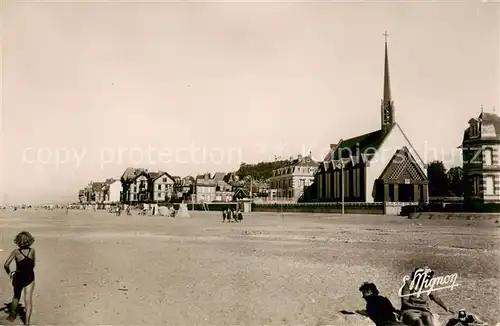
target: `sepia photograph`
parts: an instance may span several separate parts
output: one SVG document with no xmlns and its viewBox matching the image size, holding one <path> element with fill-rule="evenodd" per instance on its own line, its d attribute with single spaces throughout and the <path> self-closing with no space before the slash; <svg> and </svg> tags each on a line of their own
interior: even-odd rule
<svg viewBox="0 0 500 326">
<path fill-rule="evenodd" d="M 0 260 L 4 264 L 0 276 L 0 326 L 28 325 L 215 326 L 327 326 L 500 326 L 500 1 L 492 0 L 89 0 L 0 0 Z"/>
</svg>

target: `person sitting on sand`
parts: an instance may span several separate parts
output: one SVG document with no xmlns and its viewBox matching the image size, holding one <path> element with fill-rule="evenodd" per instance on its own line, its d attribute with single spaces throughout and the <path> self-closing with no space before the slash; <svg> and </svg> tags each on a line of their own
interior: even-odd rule
<svg viewBox="0 0 500 326">
<path fill-rule="evenodd" d="M 17 315 L 18 305 L 23 290 L 24 288 L 24 293 L 26 313 L 26 319 L 25 324 L 29 326 L 32 310 L 32 299 L 35 282 L 35 276 L 34 272 L 35 262 L 35 250 L 30 246 L 35 242 L 33 237 L 28 231 L 22 231 L 15 237 L 14 242 L 18 247 L 18 249 L 13 250 L 5 262 L 4 267 L 6 272 L 10 275 L 12 282 L 14 293 L 13 299 L 10 308 L 9 321 L 14 321 Z M 16 262 L 16 270 L 11 273 L 10 264 L 15 258 Z"/>
<path fill-rule="evenodd" d="M 380 295 L 378 290 L 375 284 L 366 282 L 361 285 L 359 290 L 362 294 L 366 302 L 366 310 L 357 312 L 370 318 L 374 322 L 376 326 L 403 326 L 404 324 L 397 321 L 396 316 L 397 311 L 396 310 L 390 301 L 390 300 L 385 297 Z"/>
<path fill-rule="evenodd" d="M 430 300 L 432 300 L 446 311 L 450 313 L 454 313 L 452 309 L 446 307 L 442 300 L 434 293 L 430 292 L 426 293 L 421 293 L 419 297 L 417 294 L 411 294 L 418 291 L 418 289 L 409 290 L 411 283 L 418 271 L 423 270 L 420 268 L 416 268 L 411 275 L 411 279 L 406 281 L 401 292 L 402 295 L 401 300 L 401 317 L 404 324 L 412 326 L 434 326 L 434 317 L 430 309 Z M 434 272 L 426 267 L 422 268 L 427 270 L 427 281 L 433 278 Z M 422 290 L 426 290 L 424 287 Z"/>
</svg>

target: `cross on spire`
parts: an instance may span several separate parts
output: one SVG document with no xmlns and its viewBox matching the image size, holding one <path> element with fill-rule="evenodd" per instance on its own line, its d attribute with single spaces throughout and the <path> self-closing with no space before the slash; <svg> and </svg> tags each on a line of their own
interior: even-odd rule
<svg viewBox="0 0 500 326">
<path fill-rule="evenodd" d="M 386 30 L 384 34 L 381 34 L 385 37 L 385 41 L 387 44 L 387 38 L 389 35 L 387 32 Z"/>
</svg>

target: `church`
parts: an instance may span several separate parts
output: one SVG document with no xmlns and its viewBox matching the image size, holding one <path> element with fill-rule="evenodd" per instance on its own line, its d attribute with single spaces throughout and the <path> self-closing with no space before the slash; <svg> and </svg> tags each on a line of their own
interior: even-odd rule
<svg viewBox="0 0 500 326">
<path fill-rule="evenodd" d="M 347 139 L 341 139 L 335 144 L 330 144 L 330 150 L 317 170 L 315 175 L 314 186 L 316 195 L 315 202 L 341 202 L 343 197 L 345 202 L 428 202 L 428 181 L 425 164 L 401 128 L 395 120 L 395 109 L 391 94 L 387 40 L 387 33 L 385 39 L 385 54 L 383 96 L 381 103 L 381 114 L 380 129 L 372 132 Z"/>
</svg>

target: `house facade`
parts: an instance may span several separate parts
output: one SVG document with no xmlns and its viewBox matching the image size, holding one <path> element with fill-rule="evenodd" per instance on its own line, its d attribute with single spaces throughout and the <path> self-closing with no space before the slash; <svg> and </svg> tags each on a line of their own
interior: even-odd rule
<svg viewBox="0 0 500 326">
<path fill-rule="evenodd" d="M 121 178 L 122 190 L 122 202 L 127 203 L 133 203 L 149 201 L 150 199 L 150 195 L 149 188 L 150 190 L 148 170 L 147 169 L 131 168 L 127 168 Z"/>
<path fill-rule="evenodd" d="M 106 193 L 105 202 L 112 203 L 119 203 L 121 198 L 122 188 L 121 181 L 118 179 L 110 178 L 112 179 L 108 179 L 105 181 L 106 187 Z"/>
<path fill-rule="evenodd" d="M 79 202 L 83 204 L 83 203 L 87 203 L 87 197 L 88 199 L 87 193 L 85 189 L 80 189 L 78 195 Z"/>
<path fill-rule="evenodd" d="M 307 156 L 299 155 L 297 159 L 293 160 L 290 165 L 274 170 L 273 175 L 268 181 L 269 185 L 269 200 L 296 202 L 303 194 L 304 190 L 314 182 L 314 174 L 320 164 L 311 158 L 311 155 Z"/>
<path fill-rule="evenodd" d="M 399 125 L 395 122 L 395 110 L 391 95 L 387 46 L 386 41 L 385 50 L 384 85 L 383 98 L 381 102 L 381 123 L 380 130 L 343 140 L 331 145 L 330 150 L 319 167 L 315 175 L 314 185 L 316 201 L 325 202 L 337 201 L 364 202 L 428 202 L 428 181 L 426 173 L 426 166 Z"/>
<path fill-rule="evenodd" d="M 221 179 L 221 180 L 216 181 L 216 184 L 215 197 L 214 201 L 221 202 L 228 202 L 233 200 L 233 197 L 234 193 L 232 190 L 232 186 L 227 183 Z"/>
<path fill-rule="evenodd" d="M 192 200 L 199 203 L 218 202 L 225 202 L 232 201 L 234 192 L 231 185 L 224 181 L 225 173 L 215 173 L 213 177 L 210 176 L 210 172 L 206 174 L 197 176 L 194 186 L 195 192 L 192 197 Z"/>
<path fill-rule="evenodd" d="M 174 186 L 175 182 L 174 178 L 164 171 L 159 171 L 151 172 L 146 169 L 131 168 L 127 168 L 121 178 L 122 192 L 121 200 L 125 203 L 130 202 L 130 203 L 155 202 L 159 202 L 170 201 L 174 194 Z"/>
<path fill-rule="evenodd" d="M 186 201 L 190 200 L 195 190 L 194 188 L 195 180 L 193 177 L 189 176 L 183 178 L 176 176 L 178 177 L 173 177 L 174 179 L 174 187 L 173 185 L 174 192 L 177 198 L 183 201 Z"/>
<path fill-rule="evenodd" d="M 151 199 L 155 201 L 161 201 L 159 202 L 168 201 L 172 198 L 174 191 L 174 180 L 168 173 L 161 171 L 156 172 L 150 172 L 149 175 L 150 182 L 149 183 L 151 186 L 150 193 L 151 191 Z"/>
<path fill-rule="evenodd" d="M 500 117 L 493 113 L 482 112 L 477 118 L 473 118 L 469 120 L 469 126 L 464 132 L 462 144 L 464 192 L 464 201 L 468 203 L 474 202 L 485 203 L 500 203 Z"/>
<path fill-rule="evenodd" d="M 91 191 L 92 189 L 92 195 L 93 199 L 92 202 L 98 203 L 102 203 L 105 201 L 106 195 L 106 184 L 103 182 L 92 182 Z"/>
<path fill-rule="evenodd" d="M 211 202 L 215 200 L 216 196 L 217 185 L 217 181 L 211 178 L 209 173 L 203 176 L 198 176 L 195 182 L 195 192 L 193 195 L 194 202 L 201 203 Z"/>
</svg>

